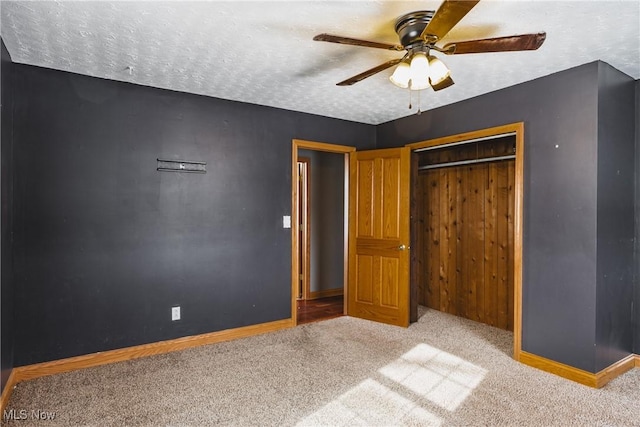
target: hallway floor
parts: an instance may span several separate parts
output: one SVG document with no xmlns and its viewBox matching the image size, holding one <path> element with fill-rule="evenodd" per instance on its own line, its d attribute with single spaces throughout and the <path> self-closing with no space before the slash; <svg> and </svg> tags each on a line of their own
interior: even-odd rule
<svg viewBox="0 0 640 427">
<path fill-rule="evenodd" d="M 297 324 L 303 324 L 332 318 L 342 316 L 344 312 L 344 299 L 342 295 L 332 297 L 322 298 L 311 300 L 297 300 Z"/>
</svg>

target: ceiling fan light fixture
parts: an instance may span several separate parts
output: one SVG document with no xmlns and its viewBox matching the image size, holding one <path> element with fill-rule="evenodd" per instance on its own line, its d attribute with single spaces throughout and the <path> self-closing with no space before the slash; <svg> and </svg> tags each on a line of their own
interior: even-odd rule
<svg viewBox="0 0 640 427">
<path fill-rule="evenodd" d="M 429 78 L 430 74 L 429 67 L 429 62 L 425 53 L 421 52 L 416 52 L 411 59 L 410 71 L 411 81 L 410 90 L 422 90 L 430 87 Z"/>
<path fill-rule="evenodd" d="M 409 64 L 405 62 L 401 62 L 397 67 L 394 72 L 390 77 L 390 81 L 395 85 L 401 88 L 405 89 L 409 87 L 409 82 L 411 78 L 411 68 Z"/>
<path fill-rule="evenodd" d="M 445 80 L 450 77 L 450 71 L 446 65 L 442 61 L 435 57 L 431 56 L 429 58 L 429 78 L 432 86 L 435 86 L 441 83 Z"/>
</svg>

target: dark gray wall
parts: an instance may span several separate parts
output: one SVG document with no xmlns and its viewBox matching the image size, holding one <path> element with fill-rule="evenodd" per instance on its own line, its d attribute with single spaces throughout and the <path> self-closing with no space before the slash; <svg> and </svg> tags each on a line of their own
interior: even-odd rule
<svg viewBox="0 0 640 427">
<path fill-rule="evenodd" d="M 597 291 L 596 314 L 596 372 L 601 370 L 631 354 L 633 349 L 633 333 L 634 227 L 634 190 L 635 116 L 635 80 L 607 64 L 600 62 L 598 77 L 598 171 L 597 226 Z"/>
<path fill-rule="evenodd" d="M 606 217 L 596 200 L 607 179 L 598 180 L 599 107 L 615 101 L 598 101 L 598 89 L 613 93 L 617 76 L 595 62 L 530 82 L 376 127 L 292 112 L 131 85 L 16 64 L 15 107 L 14 199 L 16 322 L 15 366 L 290 317 L 290 232 L 281 228 L 281 216 L 290 213 L 290 147 L 292 137 L 370 148 L 392 146 L 519 121 L 525 121 L 525 213 L 523 350 L 593 372 L 612 352 L 597 361 L 593 347 L 596 335 L 596 258 L 597 214 Z M 156 157 L 182 158 L 208 161 L 207 175 L 156 172 Z M 2 187 L 11 165 L 5 165 L 6 118 L 5 51 L 3 47 L 2 90 Z M 3 370 L 5 365 L 7 315 L 4 259 L 6 239 L 3 233 L 2 310 Z M 176 303 L 183 307 L 183 320 L 171 323 L 168 309 Z M 626 338 L 608 340 L 614 352 Z M 640 85 L 636 81 L 636 103 L 640 102 Z M 636 326 L 636 353 L 640 342 L 640 332 Z M 609 289 L 601 279 L 597 291 Z"/>
<path fill-rule="evenodd" d="M 635 85 L 636 104 L 635 115 L 636 140 L 635 167 L 635 233 L 635 297 L 634 301 L 635 325 L 635 334 L 634 353 L 640 354 L 640 80 L 636 80 Z"/>
<path fill-rule="evenodd" d="M 299 156 L 310 157 L 311 185 L 310 193 L 311 241 L 310 290 L 314 292 L 325 290 L 340 288 L 344 287 L 344 155 L 340 154 L 308 150 L 299 150 Z"/>
<path fill-rule="evenodd" d="M 591 372 L 595 372 L 596 241 L 598 76 L 599 63 L 594 62 L 512 87 L 378 126 L 377 147 L 388 147 L 521 121 L 525 123 L 524 176 L 523 317 L 523 350 Z"/>
<path fill-rule="evenodd" d="M 290 254 L 290 230 L 282 228 L 282 216 L 291 214 L 291 138 L 297 138 L 372 148 L 376 140 L 373 126 L 82 76 L 14 63 L 16 73 L 15 134 L 15 254 L 16 300 L 16 366 L 282 319 L 291 317 Z M 207 174 L 157 173 L 156 158 L 207 161 Z M 171 305 L 182 306 L 182 321 L 170 321 Z"/>
<path fill-rule="evenodd" d="M 12 152 L 13 140 L 12 136 L 13 124 L 13 64 L 4 43 L 0 38 L 1 50 L 1 63 L 0 67 L 1 79 L 0 91 L 1 119 L 0 161 L 1 211 L 0 236 L 0 360 L 1 376 L 0 393 L 4 387 L 14 365 L 14 331 L 13 314 L 14 310 L 11 238 L 12 218 Z"/>
</svg>

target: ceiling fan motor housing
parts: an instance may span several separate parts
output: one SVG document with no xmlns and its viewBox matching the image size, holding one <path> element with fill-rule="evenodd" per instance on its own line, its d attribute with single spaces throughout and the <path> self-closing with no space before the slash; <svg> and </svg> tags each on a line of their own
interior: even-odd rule
<svg viewBox="0 0 640 427">
<path fill-rule="evenodd" d="M 399 17 L 396 21 L 395 26 L 395 30 L 399 37 L 402 47 L 409 48 L 413 46 L 410 46 L 418 42 L 422 44 L 423 40 L 420 37 L 424 29 L 431 20 L 435 13 L 435 11 L 415 11 Z"/>
</svg>

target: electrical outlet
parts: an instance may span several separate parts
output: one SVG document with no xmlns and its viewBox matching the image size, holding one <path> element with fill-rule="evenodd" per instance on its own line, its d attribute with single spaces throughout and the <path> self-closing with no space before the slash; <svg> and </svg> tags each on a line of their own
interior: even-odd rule
<svg viewBox="0 0 640 427">
<path fill-rule="evenodd" d="M 172 321 L 175 321 L 180 320 L 181 316 L 180 306 L 175 306 L 171 308 L 171 317 Z"/>
</svg>

